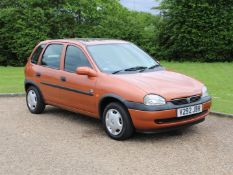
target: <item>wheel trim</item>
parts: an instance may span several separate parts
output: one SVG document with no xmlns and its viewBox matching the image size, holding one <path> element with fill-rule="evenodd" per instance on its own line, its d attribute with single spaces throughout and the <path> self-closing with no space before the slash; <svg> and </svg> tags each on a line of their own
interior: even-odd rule
<svg viewBox="0 0 233 175">
<path fill-rule="evenodd" d="M 123 122 L 122 117 L 119 111 L 115 109 L 109 109 L 106 114 L 105 121 L 107 130 L 113 135 L 116 136 L 120 134 L 122 130 L 123 126 Z"/>
<path fill-rule="evenodd" d="M 28 105 L 31 110 L 35 110 L 35 109 L 37 105 L 37 98 L 36 94 L 34 90 L 30 90 L 27 95 L 27 101 Z"/>
</svg>

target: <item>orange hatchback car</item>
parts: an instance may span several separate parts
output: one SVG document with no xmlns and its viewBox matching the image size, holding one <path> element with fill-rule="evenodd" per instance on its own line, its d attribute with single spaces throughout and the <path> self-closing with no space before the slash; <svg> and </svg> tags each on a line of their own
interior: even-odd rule
<svg viewBox="0 0 233 175">
<path fill-rule="evenodd" d="M 187 76 L 167 70 L 154 59 L 135 45 L 129 42 L 118 40 L 96 39 L 67 39 L 65 40 L 50 40 L 44 41 L 38 44 L 33 51 L 25 67 L 25 82 L 26 100 L 28 108 L 31 113 L 38 114 L 43 112 L 46 105 L 51 105 L 97 118 L 101 120 L 107 134 L 112 138 L 118 140 L 128 139 L 135 131 L 146 132 L 161 132 L 188 126 L 202 122 L 208 114 L 211 106 L 211 98 L 208 94 L 207 89 L 202 83 Z"/>
</svg>

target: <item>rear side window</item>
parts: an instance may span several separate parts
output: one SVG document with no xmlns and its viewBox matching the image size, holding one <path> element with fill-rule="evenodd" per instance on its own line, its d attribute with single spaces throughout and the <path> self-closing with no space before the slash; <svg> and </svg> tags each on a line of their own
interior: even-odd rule
<svg viewBox="0 0 233 175">
<path fill-rule="evenodd" d="M 42 45 L 38 46 L 34 53 L 33 54 L 31 60 L 32 63 L 37 64 L 39 57 L 42 51 L 45 46 L 43 43 Z"/>
<path fill-rule="evenodd" d="M 52 44 L 48 46 L 45 51 L 42 57 L 41 61 L 41 65 L 42 65 L 53 68 L 59 69 L 60 65 L 60 59 L 63 47 L 63 45 L 61 44 Z"/>
<path fill-rule="evenodd" d="M 73 46 L 68 46 L 66 51 L 65 62 L 65 68 L 63 68 L 67 71 L 71 72 L 75 72 L 75 70 L 79 67 L 91 67 L 91 66 L 88 60 L 82 51 L 82 50 L 77 47 Z"/>
</svg>

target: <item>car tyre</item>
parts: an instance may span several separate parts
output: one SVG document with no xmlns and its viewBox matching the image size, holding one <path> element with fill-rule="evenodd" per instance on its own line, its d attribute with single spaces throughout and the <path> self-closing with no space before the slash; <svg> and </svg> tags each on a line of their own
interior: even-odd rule
<svg viewBox="0 0 233 175">
<path fill-rule="evenodd" d="M 134 127 L 127 109 L 126 109 L 122 104 L 114 102 L 107 105 L 104 110 L 102 120 L 104 127 L 105 131 L 112 139 L 117 140 L 125 140 L 132 136 L 134 132 Z"/>
<path fill-rule="evenodd" d="M 26 100 L 27 106 L 30 112 L 34 114 L 39 114 L 43 112 L 45 108 L 45 104 L 43 98 L 41 94 L 37 88 L 33 86 L 30 86 L 27 90 L 26 96 Z"/>
</svg>

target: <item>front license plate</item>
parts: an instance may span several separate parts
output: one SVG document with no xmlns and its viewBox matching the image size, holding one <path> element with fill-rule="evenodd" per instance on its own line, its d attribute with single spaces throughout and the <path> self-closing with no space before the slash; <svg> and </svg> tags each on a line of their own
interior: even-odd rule
<svg viewBox="0 0 233 175">
<path fill-rule="evenodd" d="M 190 115 L 195 114 L 202 112 L 202 105 L 194 105 L 196 106 L 191 106 L 177 109 L 177 117 L 181 117 Z"/>
</svg>

